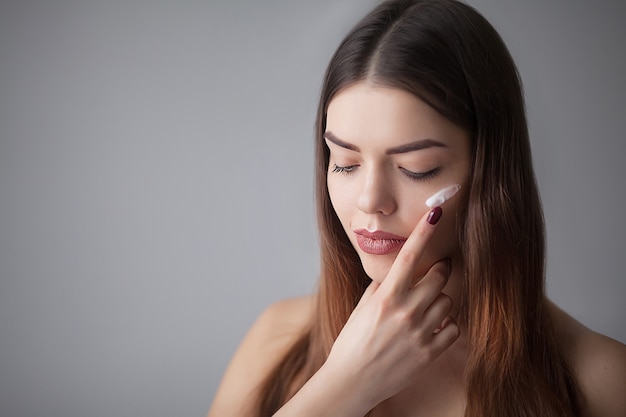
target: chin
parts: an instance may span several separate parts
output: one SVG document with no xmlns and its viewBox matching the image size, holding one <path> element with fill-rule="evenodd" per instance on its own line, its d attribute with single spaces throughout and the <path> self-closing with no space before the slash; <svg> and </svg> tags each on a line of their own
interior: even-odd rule
<svg viewBox="0 0 626 417">
<path fill-rule="evenodd" d="M 362 265 L 365 271 L 369 278 L 378 283 L 382 283 L 382 282 L 388 274 L 395 259 L 395 254 L 390 260 L 385 259 L 373 260 L 361 258 Z"/>
<path fill-rule="evenodd" d="M 363 268 L 369 278 L 378 283 L 382 283 L 388 274 L 396 258 L 397 253 L 383 256 L 362 254 L 361 253 L 360 257 Z M 438 256 L 434 256 L 430 253 L 425 253 L 420 263 L 413 272 L 413 282 L 416 282 L 423 277 L 436 262 L 447 257 L 452 257 L 452 254 Z"/>
</svg>

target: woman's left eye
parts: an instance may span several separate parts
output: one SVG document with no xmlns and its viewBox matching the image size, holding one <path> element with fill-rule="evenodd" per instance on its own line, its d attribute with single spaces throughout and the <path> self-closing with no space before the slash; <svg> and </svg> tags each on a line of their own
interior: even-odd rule
<svg viewBox="0 0 626 417">
<path fill-rule="evenodd" d="M 421 181 L 430 179 L 435 177 L 438 173 L 440 169 L 439 167 L 438 167 L 426 172 L 414 172 L 401 167 L 400 168 L 400 169 L 405 175 L 411 179 L 418 181 Z"/>
</svg>

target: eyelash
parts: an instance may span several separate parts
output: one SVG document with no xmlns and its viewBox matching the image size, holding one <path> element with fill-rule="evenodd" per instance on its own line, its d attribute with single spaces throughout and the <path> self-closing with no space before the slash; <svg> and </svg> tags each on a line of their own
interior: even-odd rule
<svg viewBox="0 0 626 417">
<path fill-rule="evenodd" d="M 438 167 L 429 171 L 421 173 L 418 173 L 401 168 L 400 169 L 406 176 L 413 180 L 418 181 L 425 181 L 434 178 L 439 172 L 440 168 Z"/>
<path fill-rule="evenodd" d="M 426 172 L 421 173 L 417 173 L 400 167 L 400 170 L 410 179 L 417 181 L 423 181 L 431 179 L 435 177 L 439 172 L 440 168 L 438 167 Z M 332 173 L 340 173 L 344 175 L 349 175 L 354 172 L 358 165 L 345 166 L 339 166 L 333 163 Z"/>
<path fill-rule="evenodd" d="M 335 173 L 340 173 L 345 175 L 349 175 L 350 174 L 356 169 L 357 165 L 345 166 L 339 166 L 335 164 L 333 166 L 332 172 Z"/>
</svg>

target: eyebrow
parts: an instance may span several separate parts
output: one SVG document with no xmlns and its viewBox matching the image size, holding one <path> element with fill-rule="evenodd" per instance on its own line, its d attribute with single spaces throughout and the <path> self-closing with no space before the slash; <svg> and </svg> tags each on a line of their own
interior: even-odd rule
<svg viewBox="0 0 626 417">
<path fill-rule="evenodd" d="M 399 146 L 390 148 L 385 151 L 386 155 L 401 154 L 424 149 L 434 147 L 446 147 L 445 143 L 432 139 L 421 139 Z M 328 131 L 324 133 L 324 138 L 337 145 L 346 149 L 351 150 L 356 152 L 360 152 L 360 150 L 357 146 L 337 138 L 332 132 Z"/>
<path fill-rule="evenodd" d="M 332 132 L 328 131 L 326 131 L 323 136 L 325 136 L 323 137 L 336 145 L 353 151 L 360 152 L 360 150 L 357 146 L 344 141 L 336 137 Z"/>
</svg>

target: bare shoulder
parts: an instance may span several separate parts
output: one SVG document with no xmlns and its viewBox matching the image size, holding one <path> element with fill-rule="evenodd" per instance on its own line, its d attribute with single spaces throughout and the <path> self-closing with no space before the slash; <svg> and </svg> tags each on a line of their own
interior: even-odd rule
<svg viewBox="0 0 626 417">
<path fill-rule="evenodd" d="M 576 376 L 583 399 L 582 403 L 584 415 L 590 417 L 600 417 L 623 416 L 626 411 L 626 351 L 626 345 L 589 329 L 557 307 L 553 304 L 549 303 L 551 314 L 562 348 L 567 360 Z"/>
<path fill-rule="evenodd" d="M 256 398 L 255 392 L 263 381 L 289 349 L 308 328 L 313 309 L 314 296 L 308 296 L 280 301 L 268 307 L 258 318 L 250 329 L 231 360 L 223 377 L 212 404 L 207 417 L 222 416 L 249 416 L 249 407 Z"/>
</svg>

